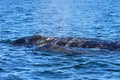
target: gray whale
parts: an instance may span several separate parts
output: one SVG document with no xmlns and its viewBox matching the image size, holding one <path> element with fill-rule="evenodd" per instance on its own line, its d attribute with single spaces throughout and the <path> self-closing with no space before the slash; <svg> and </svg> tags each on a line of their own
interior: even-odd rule
<svg viewBox="0 0 120 80">
<path fill-rule="evenodd" d="M 74 50 L 68 49 L 68 47 L 72 47 L 85 48 L 97 48 L 101 49 L 116 50 L 120 50 L 120 42 L 118 41 L 112 41 L 97 39 L 93 38 L 89 38 L 73 37 L 48 37 L 40 35 L 33 35 L 31 36 L 23 37 L 16 40 L 9 42 L 13 45 L 19 46 L 24 45 L 22 46 L 31 45 L 37 46 L 39 47 L 35 50 L 47 50 L 60 52 L 75 53 L 85 53 L 83 52 Z"/>
</svg>

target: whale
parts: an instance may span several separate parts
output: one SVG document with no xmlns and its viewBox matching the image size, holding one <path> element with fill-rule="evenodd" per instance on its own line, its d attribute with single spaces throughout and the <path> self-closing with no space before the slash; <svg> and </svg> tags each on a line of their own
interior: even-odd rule
<svg viewBox="0 0 120 80">
<path fill-rule="evenodd" d="M 41 35 L 31 35 L 33 36 L 28 36 L 20 38 L 17 39 L 10 42 L 10 44 L 17 46 L 37 46 L 36 50 L 53 51 L 58 52 L 73 53 L 86 53 L 81 51 L 76 50 L 68 49 L 73 47 L 82 48 L 96 48 L 101 49 L 116 50 L 120 50 L 120 41 L 113 41 L 100 39 L 92 38 L 75 37 L 49 37 Z"/>
</svg>

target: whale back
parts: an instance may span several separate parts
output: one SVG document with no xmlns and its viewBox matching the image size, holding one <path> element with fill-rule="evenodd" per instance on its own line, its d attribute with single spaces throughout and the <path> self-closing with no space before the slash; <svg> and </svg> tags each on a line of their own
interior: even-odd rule
<svg viewBox="0 0 120 80">
<path fill-rule="evenodd" d="M 32 35 L 34 36 L 29 36 L 20 38 L 16 40 L 12 41 L 11 42 L 12 45 L 18 45 L 16 46 L 27 45 L 35 45 L 36 41 L 37 43 L 39 39 L 40 42 L 40 40 L 45 39 L 45 37 L 40 35 Z"/>
<path fill-rule="evenodd" d="M 56 45 L 63 46 L 72 47 L 76 47 L 89 48 L 98 48 L 103 49 L 116 50 L 120 50 L 120 42 L 118 41 L 112 41 L 99 39 L 91 38 L 80 38 L 82 37 L 75 38 L 72 37 L 68 38 L 62 38 L 57 41 L 55 42 L 57 42 Z"/>
<path fill-rule="evenodd" d="M 62 37 L 64 38 L 56 37 L 54 37 L 50 38 L 52 37 L 47 37 L 39 35 L 32 35 L 34 36 L 29 36 L 20 38 L 11 42 L 11 44 L 19 46 L 22 45 L 30 45 L 43 46 L 49 44 L 53 45 L 54 47 L 54 45 L 61 46 L 73 47 L 86 48 L 98 48 L 103 49 L 116 50 L 120 50 L 120 42 L 116 41 L 111 41 L 98 39 L 92 38 L 86 38 L 76 37 L 78 38 L 72 37 L 64 37 L 66 38 Z"/>
</svg>

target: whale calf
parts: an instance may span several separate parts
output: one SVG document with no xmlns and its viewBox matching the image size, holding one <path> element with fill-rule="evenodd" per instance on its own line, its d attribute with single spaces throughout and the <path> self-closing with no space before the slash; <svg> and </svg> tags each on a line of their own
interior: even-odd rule
<svg viewBox="0 0 120 80">
<path fill-rule="evenodd" d="M 28 36 L 17 39 L 10 42 L 13 45 L 20 46 L 24 45 L 23 46 L 33 45 L 31 46 L 37 46 L 39 47 L 35 49 L 38 50 L 47 50 L 59 52 L 74 53 L 84 53 L 84 52 L 76 50 L 68 49 L 68 47 L 72 47 L 83 48 L 97 48 L 101 49 L 116 50 L 120 50 L 120 42 L 118 41 L 112 41 L 99 39 L 91 38 L 74 37 L 48 37 L 40 35 L 31 35 L 33 36 Z"/>
</svg>

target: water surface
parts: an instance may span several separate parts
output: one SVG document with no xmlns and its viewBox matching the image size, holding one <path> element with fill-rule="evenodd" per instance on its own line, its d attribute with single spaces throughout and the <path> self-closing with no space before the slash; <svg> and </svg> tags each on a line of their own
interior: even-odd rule
<svg viewBox="0 0 120 80">
<path fill-rule="evenodd" d="M 83 37 L 96 38 L 110 40 L 120 40 L 120 1 L 118 0 L 62 0 L 0 0 L 0 80 L 120 80 L 120 51 L 114 51 L 94 49 L 80 49 L 82 50 L 90 53 L 92 54 L 68 54 L 48 52 L 41 51 L 37 52 L 32 49 L 34 48 L 27 48 L 22 46 L 20 47 L 13 46 L 6 43 L 10 40 L 12 40 L 16 39 L 20 37 L 36 34 L 41 34 L 47 36 L 55 36 L 60 37 L 64 36 Z"/>
</svg>

